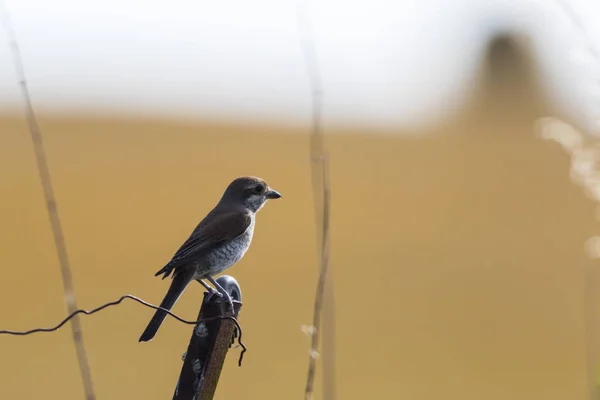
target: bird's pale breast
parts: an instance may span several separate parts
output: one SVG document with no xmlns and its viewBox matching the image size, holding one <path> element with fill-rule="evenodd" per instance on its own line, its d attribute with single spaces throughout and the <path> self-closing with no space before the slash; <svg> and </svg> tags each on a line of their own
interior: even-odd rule
<svg viewBox="0 0 600 400">
<path fill-rule="evenodd" d="M 252 215 L 251 223 L 243 234 L 237 237 L 228 243 L 208 254 L 205 260 L 206 262 L 204 266 L 200 266 L 199 271 L 199 275 L 215 275 L 222 272 L 236 263 L 241 260 L 251 244 L 255 222 L 255 216 Z"/>
</svg>

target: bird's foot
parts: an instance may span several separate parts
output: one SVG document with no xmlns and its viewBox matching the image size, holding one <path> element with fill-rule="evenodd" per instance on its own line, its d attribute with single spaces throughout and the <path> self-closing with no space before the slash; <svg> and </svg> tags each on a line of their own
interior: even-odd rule
<svg viewBox="0 0 600 400">
<path fill-rule="evenodd" d="M 214 285 L 217 290 L 217 294 L 221 299 L 222 302 L 224 296 L 224 300 L 228 302 L 231 308 L 231 312 L 234 313 L 233 299 L 232 298 L 230 294 L 220 285 L 211 277 L 206 278 Z"/>
<path fill-rule="evenodd" d="M 197 279 L 197 280 L 207 291 L 210 295 L 217 293 L 221 294 L 219 292 L 207 284 L 202 280 L 201 279 Z"/>
<path fill-rule="evenodd" d="M 216 295 L 224 301 L 228 302 L 231 308 L 232 312 L 234 311 L 233 299 L 232 298 L 228 293 L 223 293 L 219 291 L 216 291 L 215 294 Z"/>
<path fill-rule="evenodd" d="M 223 296 L 223 294 L 216 290 L 212 289 L 210 290 L 208 290 L 206 297 L 207 299 L 211 299 L 212 301 L 213 297 L 214 297 L 216 301 L 222 301 L 221 299 Z"/>
<path fill-rule="evenodd" d="M 230 296 L 228 299 L 229 304 L 231 308 L 231 311 L 232 315 L 235 315 L 235 311 L 232 299 Z"/>
</svg>

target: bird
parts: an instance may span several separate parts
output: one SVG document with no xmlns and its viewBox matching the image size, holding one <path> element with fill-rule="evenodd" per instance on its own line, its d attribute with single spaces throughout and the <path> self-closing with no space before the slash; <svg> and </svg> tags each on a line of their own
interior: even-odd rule
<svg viewBox="0 0 600 400">
<path fill-rule="evenodd" d="M 164 267 L 157 272 L 155 276 L 163 275 L 162 280 L 171 275 L 172 282 L 160 305 L 162 309 L 170 310 L 190 283 L 195 280 L 202 284 L 208 291 L 226 299 L 232 304 L 231 296 L 211 277 L 221 273 L 241 260 L 250 246 L 254 232 L 256 213 L 261 210 L 268 200 L 282 198 L 281 194 L 272 188 L 261 178 L 253 176 L 243 176 L 235 179 L 228 185 L 216 206 L 201 220 L 188 238 Z M 138 342 L 147 342 L 153 339 L 167 314 L 164 310 L 157 310 L 140 337 Z M 207 280 L 217 288 L 216 292 L 202 280 Z"/>
</svg>

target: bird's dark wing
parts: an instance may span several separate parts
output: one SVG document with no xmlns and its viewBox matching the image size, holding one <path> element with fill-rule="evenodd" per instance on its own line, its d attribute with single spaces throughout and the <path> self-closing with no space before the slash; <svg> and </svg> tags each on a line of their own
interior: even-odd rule
<svg viewBox="0 0 600 400">
<path fill-rule="evenodd" d="M 237 212 L 219 213 L 215 213 L 209 216 L 199 224 L 186 241 L 178 250 L 173 257 L 170 262 L 154 275 L 164 274 L 163 279 L 169 276 L 172 271 L 178 267 L 186 264 L 239 236 L 244 233 L 251 223 L 251 217 L 248 213 L 236 211 Z"/>
</svg>

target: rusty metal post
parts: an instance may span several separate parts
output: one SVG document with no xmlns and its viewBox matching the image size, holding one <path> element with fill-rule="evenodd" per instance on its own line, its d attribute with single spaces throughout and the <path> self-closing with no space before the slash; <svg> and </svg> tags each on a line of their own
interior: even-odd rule
<svg viewBox="0 0 600 400">
<path fill-rule="evenodd" d="M 188 347 L 184 357 L 184 361 L 178 382 L 174 393 L 173 400 L 208 400 L 213 399 L 226 355 L 233 342 L 234 338 L 238 334 L 235 323 L 230 319 L 220 319 L 216 318 L 205 322 L 201 322 L 194 327 Z M 221 276 L 215 280 L 229 293 L 233 300 L 234 311 L 227 301 L 205 291 L 201 308 L 198 316 L 198 320 L 222 316 L 238 316 L 241 308 L 241 290 L 235 279 L 230 276 Z"/>
</svg>

